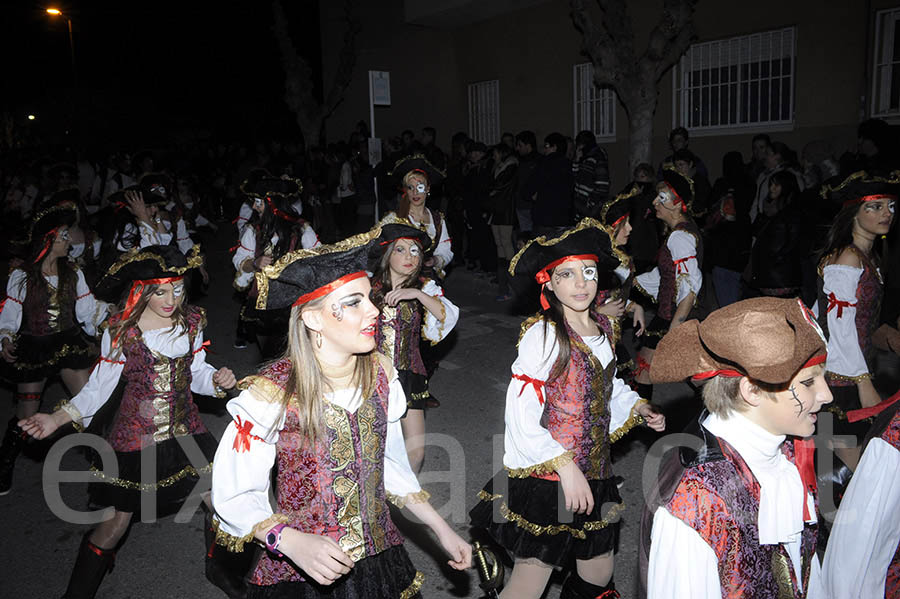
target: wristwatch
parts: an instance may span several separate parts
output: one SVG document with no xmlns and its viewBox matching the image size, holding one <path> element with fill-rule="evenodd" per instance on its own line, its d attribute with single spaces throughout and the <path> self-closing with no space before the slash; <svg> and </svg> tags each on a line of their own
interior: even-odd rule
<svg viewBox="0 0 900 599">
<path fill-rule="evenodd" d="M 282 539 L 282 531 L 288 525 L 283 522 L 272 527 L 267 533 L 265 539 L 266 549 L 277 557 L 283 557 L 283 554 L 277 549 Z"/>
</svg>

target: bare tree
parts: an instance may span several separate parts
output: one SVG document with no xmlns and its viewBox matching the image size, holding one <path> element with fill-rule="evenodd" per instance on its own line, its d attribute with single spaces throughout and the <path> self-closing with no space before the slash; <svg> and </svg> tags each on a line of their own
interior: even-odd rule
<svg viewBox="0 0 900 599">
<path fill-rule="evenodd" d="M 279 0 L 274 0 L 272 5 L 274 22 L 273 30 L 280 52 L 285 75 L 285 101 L 294 114 L 298 125 L 301 130 L 307 150 L 312 145 L 323 143 L 324 123 L 334 112 L 343 100 L 347 89 L 350 84 L 357 56 L 356 39 L 361 28 L 356 13 L 357 0 L 344 0 L 344 18 L 347 26 L 336 72 L 331 85 L 324 97 L 324 103 L 316 97 L 312 80 L 312 69 L 307 61 L 297 51 L 291 39 L 286 16 Z"/>
<path fill-rule="evenodd" d="M 650 162 L 653 130 L 653 118 L 658 102 L 658 82 L 684 53 L 694 36 L 693 12 L 697 0 L 664 0 L 662 13 L 649 38 L 647 46 L 639 56 L 635 44 L 634 35 L 625 0 L 596 0 L 602 16 L 598 24 L 594 19 L 584 0 L 570 0 L 571 16 L 576 27 L 583 34 L 584 50 L 593 64 L 594 85 L 612 87 L 616 92 L 629 118 L 629 163 L 631 168 L 642 162 Z"/>
</svg>

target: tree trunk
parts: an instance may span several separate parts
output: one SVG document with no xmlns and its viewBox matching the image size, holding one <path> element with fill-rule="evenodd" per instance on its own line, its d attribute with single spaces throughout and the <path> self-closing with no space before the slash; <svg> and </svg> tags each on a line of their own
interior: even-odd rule
<svg viewBox="0 0 900 599">
<path fill-rule="evenodd" d="M 654 88 L 649 94 L 635 94 L 635 98 L 625 103 L 629 118 L 629 173 L 641 162 L 650 162 L 652 158 L 653 120 L 657 104 L 657 95 Z"/>
</svg>

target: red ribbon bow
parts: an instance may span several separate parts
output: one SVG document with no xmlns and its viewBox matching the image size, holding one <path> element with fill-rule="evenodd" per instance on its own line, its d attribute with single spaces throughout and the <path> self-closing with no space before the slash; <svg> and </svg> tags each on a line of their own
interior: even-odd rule
<svg viewBox="0 0 900 599">
<path fill-rule="evenodd" d="M 848 422 L 852 423 L 876 416 L 889 407 L 900 400 L 900 390 L 897 393 L 873 406 L 865 408 L 861 408 L 849 411 L 846 414 Z"/>
<path fill-rule="evenodd" d="M 690 256 L 680 259 L 672 261 L 676 270 L 676 274 L 688 274 L 687 268 L 685 264 L 688 260 L 696 258 L 695 254 L 694 256 Z"/>
<path fill-rule="evenodd" d="M 826 312 L 829 312 L 836 307 L 837 309 L 837 318 L 842 318 L 844 308 L 856 307 L 856 303 L 852 303 L 847 301 L 838 300 L 834 293 L 830 292 L 828 296 L 828 304 Z"/>
<path fill-rule="evenodd" d="M 197 354 L 201 351 L 208 351 L 207 348 L 212 343 L 208 340 L 204 340 L 206 341 L 203 341 L 200 347 L 193 351 L 193 354 Z"/>
<path fill-rule="evenodd" d="M 808 506 L 807 492 L 814 493 L 817 487 L 814 459 L 815 445 L 813 439 L 795 439 L 793 443 L 794 447 L 795 463 L 800 475 L 804 490 L 803 499 L 803 511 L 804 521 L 810 521 L 811 517 Z"/>
<path fill-rule="evenodd" d="M 544 397 L 542 392 L 542 388 L 544 384 L 542 380 L 535 379 L 526 375 L 513 374 L 511 378 L 518 380 L 523 381 L 523 385 L 519 393 L 520 397 L 529 384 L 533 386 L 539 402 L 543 407 L 544 401 Z"/>
<path fill-rule="evenodd" d="M 233 449 L 239 453 L 250 450 L 250 443 L 251 439 L 262 440 L 250 432 L 253 427 L 253 423 L 249 421 L 243 421 L 239 415 L 236 418 L 236 435 L 233 444 Z"/>
</svg>

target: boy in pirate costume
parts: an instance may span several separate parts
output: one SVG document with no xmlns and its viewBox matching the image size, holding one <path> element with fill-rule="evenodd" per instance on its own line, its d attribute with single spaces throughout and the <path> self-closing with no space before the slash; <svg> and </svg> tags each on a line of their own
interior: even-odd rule
<svg viewBox="0 0 900 599">
<path fill-rule="evenodd" d="M 672 330 L 660 343 L 650 372 L 654 382 L 707 381 L 703 389 L 704 410 L 689 431 L 695 442 L 668 453 L 662 463 L 657 487 L 651 492 L 642 523 L 642 567 L 648 598 L 813 598 L 822 596 L 820 564 L 816 555 L 817 525 L 817 500 L 811 441 L 802 440 L 815 432 L 816 413 L 832 399 L 824 378 L 825 342 L 820 329 L 799 299 L 759 298 L 738 302 L 713 312 L 702 324 L 693 319 Z"/>
</svg>

